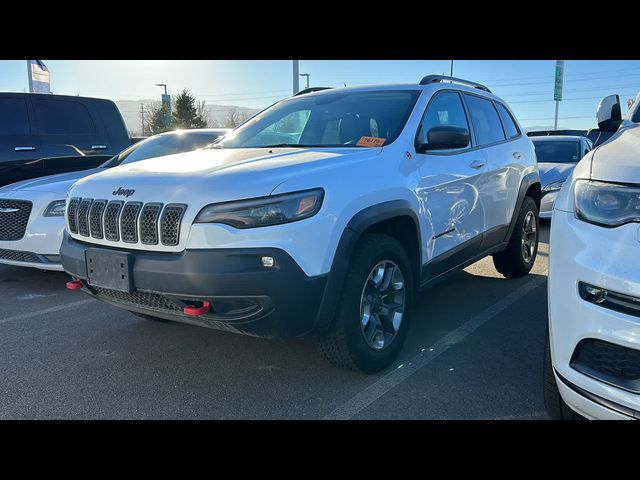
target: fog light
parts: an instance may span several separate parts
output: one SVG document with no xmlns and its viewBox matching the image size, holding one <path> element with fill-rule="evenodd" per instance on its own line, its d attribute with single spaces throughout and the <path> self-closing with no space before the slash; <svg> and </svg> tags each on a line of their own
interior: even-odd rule
<svg viewBox="0 0 640 480">
<path fill-rule="evenodd" d="M 580 293 L 582 298 L 590 302 L 597 304 L 601 304 L 606 300 L 607 292 L 606 290 L 586 283 L 580 282 L 579 285 Z"/>
<path fill-rule="evenodd" d="M 273 257 L 269 256 L 265 256 L 261 257 L 261 262 L 263 267 L 271 268 L 272 267 L 275 265 L 275 261 Z"/>
</svg>

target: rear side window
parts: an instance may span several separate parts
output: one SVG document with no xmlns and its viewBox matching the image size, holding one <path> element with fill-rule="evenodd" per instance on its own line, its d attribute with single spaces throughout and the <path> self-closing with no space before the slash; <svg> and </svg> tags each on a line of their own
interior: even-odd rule
<svg viewBox="0 0 640 480">
<path fill-rule="evenodd" d="M 504 128 L 509 138 L 512 139 L 520 135 L 520 132 L 515 121 L 508 110 L 502 103 L 496 102 L 495 105 L 496 105 L 503 123 Z"/>
<path fill-rule="evenodd" d="M 95 125 L 86 107 L 80 102 L 56 100 L 39 99 L 37 103 L 41 116 L 43 133 L 48 134 L 91 134 L 95 133 Z"/>
<path fill-rule="evenodd" d="M 473 95 L 465 94 L 465 99 L 470 112 L 471 120 L 477 141 L 480 146 L 494 143 L 505 140 L 505 136 L 499 116 L 494 106 L 492 101 Z"/>
<path fill-rule="evenodd" d="M 427 134 L 430 129 L 436 126 L 451 126 L 462 127 L 469 131 L 469 127 L 462 101 L 458 93 L 452 92 L 443 92 L 436 95 L 429 105 L 421 123 L 418 135 L 418 143 L 424 144 L 428 143 Z"/>
<path fill-rule="evenodd" d="M 0 135 L 27 135 L 31 133 L 27 107 L 25 100 L 20 98 L 4 98 L 0 100 Z"/>
</svg>

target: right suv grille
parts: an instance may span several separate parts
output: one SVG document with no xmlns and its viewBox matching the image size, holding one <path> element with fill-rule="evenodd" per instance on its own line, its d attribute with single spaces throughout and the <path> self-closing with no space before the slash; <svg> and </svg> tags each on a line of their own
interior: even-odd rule
<svg viewBox="0 0 640 480">
<path fill-rule="evenodd" d="M 88 198 L 71 198 L 66 213 L 69 232 L 97 239 L 105 239 L 112 242 L 141 243 L 147 245 L 157 245 L 174 246 L 179 244 L 181 222 L 187 207 L 183 204 L 170 204 L 163 207 L 162 203 L 125 202 L 118 200 L 107 201 Z"/>
<path fill-rule="evenodd" d="M 16 200 L 0 199 L 0 240 L 5 241 L 14 241 L 22 239 L 24 236 L 29 218 L 32 208 L 32 203 L 28 201 Z"/>
</svg>

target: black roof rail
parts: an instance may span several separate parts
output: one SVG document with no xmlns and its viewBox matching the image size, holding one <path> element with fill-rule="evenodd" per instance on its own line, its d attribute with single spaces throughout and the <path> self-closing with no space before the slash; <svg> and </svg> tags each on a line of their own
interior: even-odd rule
<svg viewBox="0 0 640 480">
<path fill-rule="evenodd" d="M 484 85 L 474 82 L 454 77 L 441 75 L 429 75 L 422 78 L 419 85 L 426 85 L 432 83 L 447 81 L 451 81 L 451 82 L 469 86 L 485 91 L 489 93 L 492 93 L 490 89 Z"/>
<path fill-rule="evenodd" d="M 311 87 L 300 91 L 292 96 L 297 96 L 301 95 L 318 91 L 320 91 L 335 88 L 333 87 Z"/>
</svg>

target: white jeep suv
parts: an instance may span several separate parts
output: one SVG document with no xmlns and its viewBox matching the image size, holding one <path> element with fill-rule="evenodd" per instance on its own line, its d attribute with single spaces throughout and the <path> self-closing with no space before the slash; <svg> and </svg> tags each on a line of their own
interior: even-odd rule
<svg viewBox="0 0 640 480">
<path fill-rule="evenodd" d="M 402 347 L 414 293 L 448 272 L 493 254 L 495 267 L 508 278 L 527 274 L 535 261 L 538 241 L 538 210 L 541 190 L 534 148 L 503 101 L 479 84 L 449 77 L 427 76 L 418 84 L 308 90 L 273 105 L 228 134 L 222 142 L 204 150 L 148 160 L 111 169 L 74 184 L 67 201 L 67 233 L 60 251 L 64 268 L 75 279 L 67 285 L 140 315 L 265 337 L 317 336 L 327 359 L 338 365 L 373 373 L 390 364 Z"/>
<path fill-rule="evenodd" d="M 586 155 L 578 164 L 561 189 L 555 202 L 551 225 L 548 294 L 549 332 L 545 351 L 544 386 L 546 408 L 551 417 L 557 419 L 640 419 L 640 262 L 637 255 L 640 242 L 640 94 L 622 122 L 619 96 L 613 95 L 602 100 L 598 109 L 599 126 L 604 133 L 615 131 L 614 135 Z"/>
</svg>

